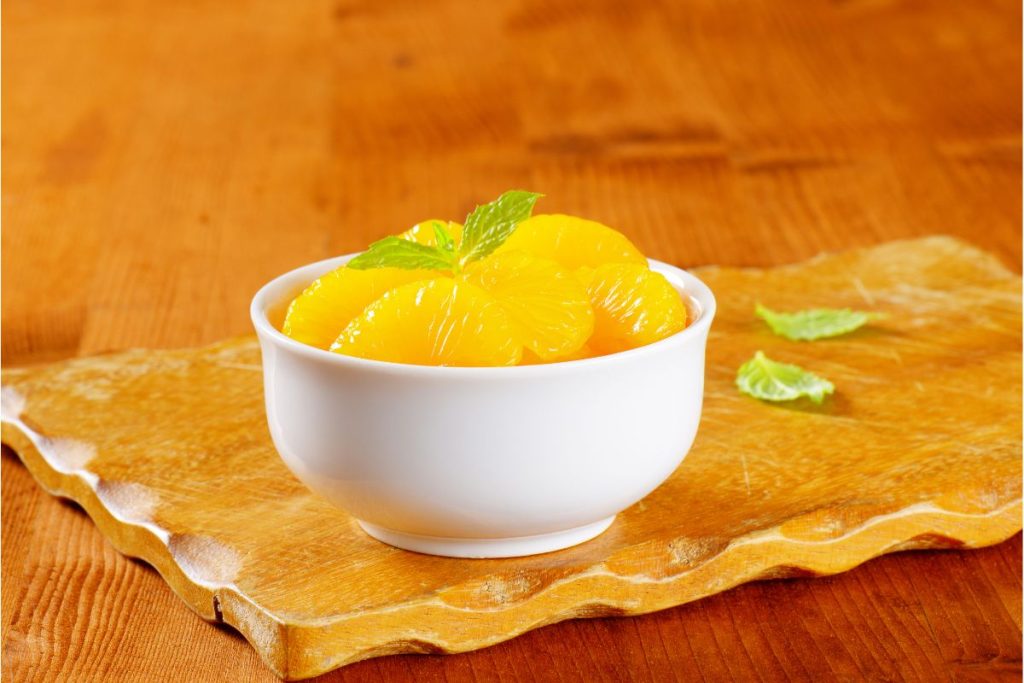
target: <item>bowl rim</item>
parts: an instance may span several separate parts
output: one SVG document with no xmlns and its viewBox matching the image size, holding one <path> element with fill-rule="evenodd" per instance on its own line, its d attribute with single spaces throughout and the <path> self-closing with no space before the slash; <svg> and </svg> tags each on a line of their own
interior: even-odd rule
<svg viewBox="0 0 1024 683">
<path fill-rule="evenodd" d="M 666 276 L 673 288 L 697 304 L 697 318 L 684 329 L 665 338 L 647 345 L 597 357 L 542 364 L 509 366 L 428 366 L 360 358 L 335 353 L 299 342 L 286 336 L 270 322 L 267 311 L 276 301 L 271 295 L 283 296 L 277 290 L 293 290 L 300 285 L 304 288 L 318 277 L 346 263 L 362 252 L 357 252 L 309 263 L 290 270 L 265 283 L 254 295 L 250 304 L 250 318 L 258 336 L 286 350 L 316 361 L 359 370 L 409 375 L 474 377 L 483 379 L 569 372 L 625 362 L 667 351 L 700 336 L 706 336 L 716 312 L 717 305 L 713 292 L 701 279 L 685 270 L 654 259 L 647 259 L 651 269 Z"/>
</svg>

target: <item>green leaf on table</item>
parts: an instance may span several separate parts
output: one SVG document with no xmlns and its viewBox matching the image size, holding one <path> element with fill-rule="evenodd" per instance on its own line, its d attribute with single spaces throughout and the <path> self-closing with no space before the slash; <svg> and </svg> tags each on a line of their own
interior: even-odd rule
<svg viewBox="0 0 1024 683">
<path fill-rule="evenodd" d="M 364 252 L 348 262 L 347 267 L 355 269 L 365 269 L 385 267 L 408 269 L 423 269 L 452 270 L 454 263 L 454 252 L 431 246 L 424 245 L 413 241 L 391 236 L 375 242 Z"/>
<path fill-rule="evenodd" d="M 790 313 L 774 311 L 758 303 L 755 310 L 757 316 L 763 319 L 776 334 L 791 340 L 806 341 L 838 336 L 854 331 L 870 321 L 880 318 L 881 314 L 843 309 L 813 309 Z"/>
<path fill-rule="evenodd" d="M 834 385 L 827 380 L 811 373 L 798 366 L 774 361 L 768 358 L 759 349 L 754 356 L 739 368 L 735 382 L 740 391 L 755 398 L 768 401 L 785 401 L 792 400 L 805 396 L 817 404 L 821 404 L 825 396 L 833 393 Z"/>
<path fill-rule="evenodd" d="M 464 265 L 483 258 L 490 254 L 505 242 L 515 229 L 518 223 L 529 217 L 540 194 L 518 190 L 504 192 L 497 200 L 477 207 L 469 215 L 464 224 L 462 240 L 459 252 L 459 264 Z"/>
</svg>

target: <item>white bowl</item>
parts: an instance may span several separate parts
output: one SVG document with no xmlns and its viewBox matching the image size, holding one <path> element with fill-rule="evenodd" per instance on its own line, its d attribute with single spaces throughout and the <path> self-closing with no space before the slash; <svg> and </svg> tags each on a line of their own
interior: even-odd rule
<svg viewBox="0 0 1024 683">
<path fill-rule="evenodd" d="M 298 268 L 267 283 L 252 300 L 251 316 L 262 347 L 266 407 L 272 439 L 284 462 L 305 485 L 353 515 L 367 533 L 385 543 L 418 552 L 457 557 L 512 557 L 562 549 L 593 538 L 609 527 L 616 514 L 654 490 L 679 466 L 695 438 L 702 407 L 705 347 L 716 304 L 711 290 L 692 274 L 656 261 L 649 262 L 687 299 L 694 320 L 688 328 L 654 344 L 602 357 L 544 365 L 484 368 L 432 367 L 367 360 L 331 353 L 294 341 L 278 331 L 289 301 L 314 279 L 352 258 L 347 255 Z"/>
</svg>

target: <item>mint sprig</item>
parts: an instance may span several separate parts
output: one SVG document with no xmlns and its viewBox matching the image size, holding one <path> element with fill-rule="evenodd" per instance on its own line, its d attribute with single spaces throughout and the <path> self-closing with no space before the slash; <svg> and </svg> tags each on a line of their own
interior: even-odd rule
<svg viewBox="0 0 1024 683">
<path fill-rule="evenodd" d="M 484 258 L 504 243 L 513 232 L 519 222 L 529 217 L 540 194 L 518 190 L 514 190 L 503 193 L 496 201 L 476 207 L 465 220 L 462 242 L 459 251 L 459 264 L 463 265 Z"/>
<path fill-rule="evenodd" d="M 458 272 L 466 265 L 486 257 L 505 242 L 521 221 L 529 217 L 540 194 L 518 190 L 506 192 L 492 202 L 476 207 L 466 219 L 463 230 L 462 242 L 457 249 L 451 233 L 442 221 L 432 221 L 436 246 L 425 245 L 398 237 L 388 237 L 373 243 L 366 251 L 348 262 L 348 267 L 355 269 L 390 267 L 408 269 L 428 269 Z"/>
<path fill-rule="evenodd" d="M 774 333 L 794 341 L 807 341 L 838 336 L 851 332 L 872 321 L 884 317 L 880 314 L 846 309 L 812 309 L 789 313 L 774 311 L 758 303 L 755 310 L 756 315 L 765 321 Z"/>
</svg>

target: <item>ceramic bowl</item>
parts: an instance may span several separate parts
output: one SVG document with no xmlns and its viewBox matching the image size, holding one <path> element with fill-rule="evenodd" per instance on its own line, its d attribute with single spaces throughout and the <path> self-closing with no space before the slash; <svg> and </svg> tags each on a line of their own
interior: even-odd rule
<svg viewBox="0 0 1024 683">
<path fill-rule="evenodd" d="M 694 440 L 701 414 L 706 341 L 715 310 L 714 295 L 696 276 L 654 260 L 649 263 L 683 295 L 695 320 L 684 330 L 654 344 L 602 357 L 544 365 L 488 368 L 432 367 L 367 360 L 332 353 L 293 341 L 278 330 L 289 301 L 314 279 L 344 263 L 350 256 L 326 260 L 290 271 L 265 285 L 252 300 L 251 316 L 261 344 L 267 417 L 273 441 L 285 464 L 308 487 L 351 514 L 369 535 L 386 543 L 417 552 L 458 557 L 511 557 L 559 550 L 593 538 L 610 526 L 616 514 L 649 494 L 679 466 Z"/>
</svg>

